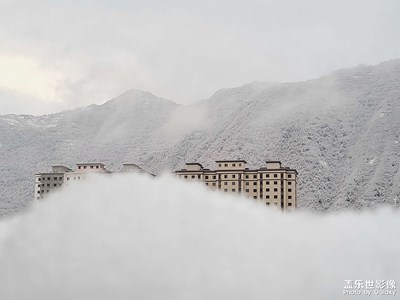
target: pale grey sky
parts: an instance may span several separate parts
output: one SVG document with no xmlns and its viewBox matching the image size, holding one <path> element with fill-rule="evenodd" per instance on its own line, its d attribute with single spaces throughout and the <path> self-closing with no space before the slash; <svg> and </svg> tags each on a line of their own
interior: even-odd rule
<svg viewBox="0 0 400 300">
<path fill-rule="evenodd" d="M 364 64 L 375 64 L 382 61 L 400 57 L 399 18 L 400 0 L 328 0 L 230 1 L 221 0 L 185 1 L 107 1 L 73 0 L 65 1 L 35 0 L 0 0 L 0 113 L 24 113 L 41 114 L 96 103 L 102 103 L 130 88 L 142 89 L 180 103 L 188 103 L 208 97 L 218 89 L 240 85 L 254 81 L 298 81 L 320 76 L 340 68 Z"/>
</svg>

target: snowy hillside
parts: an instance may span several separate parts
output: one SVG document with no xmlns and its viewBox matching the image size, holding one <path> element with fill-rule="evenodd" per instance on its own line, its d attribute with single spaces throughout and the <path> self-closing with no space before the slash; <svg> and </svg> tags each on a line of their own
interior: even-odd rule
<svg viewBox="0 0 400 300">
<path fill-rule="evenodd" d="M 76 162 L 91 161 L 103 161 L 113 170 L 124 162 L 136 163 L 152 172 L 183 167 L 184 161 L 198 161 L 211 168 L 215 159 L 245 158 L 251 167 L 260 167 L 266 159 L 281 160 L 284 165 L 296 168 L 299 172 L 299 202 L 301 207 L 309 207 L 319 210 L 331 210 L 347 207 L 367 207 L 385 202 L 391 204 L 400 198 L 400 59 L 375 66 L 360 66 L 352 69 L 342 70 L 321 78 L 304 82 L 280 84 L 258 82 L 236 88 L 220 90 L 208 99 L 189 106 L 182 106 L 148 93 L 132 90 L 102 105 L 92 105 L 88 107 L 46 116 L 5 115 L 0 117 L 0 189 L 1 193 L 0 214 L 10 214 L 17 211 L 33 198 L 33 173 L 48 170 L 52 164 L 65 164 L 71 166 Z"/>
</svg>

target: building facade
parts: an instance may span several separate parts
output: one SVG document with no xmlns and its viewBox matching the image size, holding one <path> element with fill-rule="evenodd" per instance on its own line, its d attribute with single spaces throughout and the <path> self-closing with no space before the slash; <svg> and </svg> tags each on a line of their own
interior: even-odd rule
<svg viewBox="0 0 400 300">
<path fill-rule="evenodd" d="M 48 194 L 64 185 L 68 185 L 68 183 L 84 179 L 87 175 L 95 173 L 109 174 L 118 173 L 127 173 L 131 172 L 144 173 L 148 174 L 153 175 L 145 171 L 135 164 L 123 164 L 121 169 L 116 171 L 111 171 L 107 169 L 103 163 L 78 163 L 76 166 L 75 171 L 65 166 L 60 165 L 52 166 L 51 172 L 43 173 L 39 173 L 35 175 L 35 200 L 41 200 L 45 198 Z"/>
<path fill-rule="evenodd" d="M 216 162 L 217 166 L 216 170 L 205 169 L 200 163 L 187 163 L 185 168 L 174 172 L 177 176 L 185 180 L 192 181 L 202 181 L 204 185 L 212 189 L 216 189 L 230 193 L 237 193 L 253 199 L 264 202 L 266 205 L 278 207 L 285 211 L 297 208 L 297 178 L 298 172 L 294 169 L 283 167 L 280 161 L 267 161 L 265 167 L 252 170 L 246 167 L 246 161 L 242 160 L 222 160 Z"/>
</svg>

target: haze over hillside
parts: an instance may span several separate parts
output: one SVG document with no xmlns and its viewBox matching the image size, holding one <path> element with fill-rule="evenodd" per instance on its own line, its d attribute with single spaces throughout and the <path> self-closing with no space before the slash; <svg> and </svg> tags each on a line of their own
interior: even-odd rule
<svg viewBox="0 0 400 300">
<path fill-rule="evenodd" d="M 92 105 L 87 107 L 45 116 L 9 115 L 0 116 L 0 168 L 1 214 L 11 214 L 21 209 L 33 199 L 34 173 L 48 170 L 52 164 L 63 164 L 73 166 L 76 162 L 101 161 L 113 170 L 125 162 L 136 163 L 144 168 L 156 173 L 166 169 L 181 168 L 185 161 L 196 161 L 213 169 L 215 159 L 246 159 L 251 167 L 261 167 L 266 159 L 281 160 L 284 165 L 296 168 L 299 172 L 299 203 L 301 207 L 309 207 L 319 210 L 333 210 L 346 207 L 361 208 L 383 203 L 393 204 L 400 199 L 400 59 L 373 66 L 363 66 L 339 71 L 321 78 L 304 82 L 279 84 L 258 82 L 235 88 L 219 90 L 210 98 L 191 105 L 183 106 L 142 91 L 132 90 L 102 105 Z"/>
</svg>

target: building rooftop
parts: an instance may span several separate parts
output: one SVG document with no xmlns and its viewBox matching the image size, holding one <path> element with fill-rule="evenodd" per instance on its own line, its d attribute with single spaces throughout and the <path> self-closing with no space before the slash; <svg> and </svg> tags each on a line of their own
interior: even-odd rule
<svg viewBox="0 0 400 300">
<path fill-rule="evenodd" d="M 87 165 L 85 166 L 90 165 L 96 165 L 105 166 L 105 164 L 96 162 L 92 162 L 94 163 L 79 163 L 75 164 L 78 166 Z"/>
<path fill-rule="evenodd" d="M 248 163 L 244 160 L 217 160 L 214 162 L 218 163 L 227 162 L 239 162 Z"/>
</svg>

